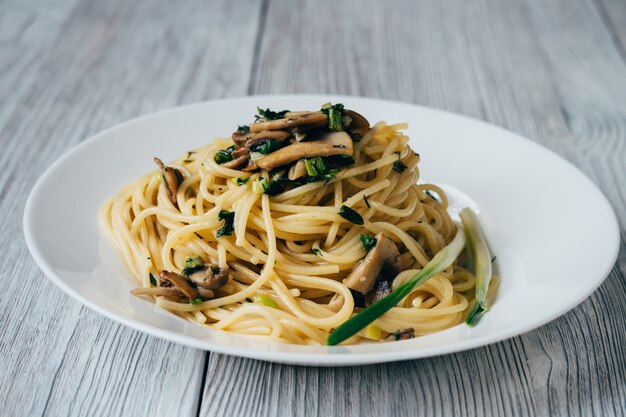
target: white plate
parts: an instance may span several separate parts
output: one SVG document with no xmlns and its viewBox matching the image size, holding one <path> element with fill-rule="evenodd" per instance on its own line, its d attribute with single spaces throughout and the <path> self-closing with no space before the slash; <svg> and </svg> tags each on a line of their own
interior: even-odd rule
<svg viewBox="0 0 626 417">
<path fill-rule="evenodd" d="M 383 362 L 445 354 L 485 345 L 529 331 L 565 313 L 590 295 L 608 274 L 617 257 L 619 243 L 618 224 L 609 203 L 593 183 L 567 161 L 530 141 L 502 129 L 461 116 L 408 104 L 353 97 L 321 96 L 260 96 L 202 103 L 169 110 L 132 120 L 98 134 L 77 146 L 51 166 L 33 188 L 25 209 L 24 228 L 27 243 L 35 260 L 52 281 L 74 298 L 104 315 L 128 326 L 155 336 L 201 349 L 277 362 L 317 365 L 341 365 Z M 257 105 L 277 109 L 314 109 L 329 101 L 340 102 L 364 115 L 371 121 L 408 122 L 412 148 L 422 155 L 421 172 L 423 177 L 444 186 L 459 205 L 470 205 L 477 210 L 496 260 L 494 267 L 503 280 L 495 304 L 474 329 L 460 325 L 442 332 L 402 342 L 364 344 L 344 347 L 302 346 L 261 342 L 202 328 L 157 308 L 149 302 L 129 295 L 133 280 L 118 255 L 100 234 L 97 225 L 97 213 L 103 203 L 121 187 L 154 168 L 152 157 L 157 155 L 167 161 L 218 137 L 228 136 L 236 126 L 250 120 Z"/>
</svg>

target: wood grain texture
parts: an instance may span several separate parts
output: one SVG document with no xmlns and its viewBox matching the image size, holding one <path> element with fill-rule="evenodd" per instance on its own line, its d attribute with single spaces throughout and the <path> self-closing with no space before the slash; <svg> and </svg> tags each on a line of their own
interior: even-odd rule
<svg viewBox="0 0 626 417">
<path fill-rule="evenodd" d="M 464 2 L 454 0 L 396 1 L 392 5 L 375 0 L 315 1 L 270 0 L 238 2 L 146 2 L 67 0 L 6 0 L 0 3 L 0 90 L 0 280 L 0 416 L 68 415 L 337 416 L 482 416 L 620 416 L 626 408 L 626 108 L 626 2 L 619 0 L 484 0 Z M 31 260 L 22 237 L 21 217 L 28 191 L 50 163 L 75 144 L 103 128 L 137 115 L 188 102 L 245 94 L 322 92 L 371 96 L 417 103 L 469 115 L 515 131 L 559 153 L 583 170 L 609 197 L 621 222 L 622 252 L 606 282 L 586 301 L 566 315 L 533 332 L 484 348 L 435 358 L 382 365 L 328 369 L 279 365 L 201 352 L 149 337 L 104 319 L 64 295 L 46 279 Z"/>
<path fill-rule="evenodd" d="M 396 99 L 442 108 L 486 120 L 529 137 L 574 162 L 609 196 L 621 220 L 623 243 L 625 226 L 624 185 L 625 172 L 624 93 L 626 71 L 620 50 L 596 3 L 588 1 L 488 1 L 459 3 L 454 1 L 395 2 L 393 8 L 374 1 L 353 3 L 301 2 L 270 1 L 253 93 L 300 92 L 336 92 Z M 624 269 L 626 264 L 622 243 L 622 255 L 606 282 L 584 303 L 566 315 L 534 332 L 485 348 L 437 358 L 368 367 L 311 370 L 303 367 L 277 365 L 216 355 L 210 357 L 201 415 L 291 415 L 296 416 L 431 415 L 551 415 L 562 416 L 623 415 L 626 406 L 625 353 L 626 318 Z M 247 400 L 230 409 L 233 394 Z M 210 381 L 235 381 L 241 393 L 235 393 L 231 384 Z M 350 15 L 350 25 L 341 24 L 345 15 Z M 349 13 L 356 7 L 368 13 Z M 625 10 L 624 2 L 612 6 Z"/>
<path fill-rule="evenodd" d="M 105 2 L 57 1 L 46 4 L 19 0 L 0 3 L 0 135 L 2 146 L 0 157 L 0 249 L 0 282 L 3 288 L 0 305 L 0 416 L 63 416 L 134 415 L 195 416 L 198 410 L 207 353 L 165 342 L 128 329 L 99 316 L 70 299 L 46 279 L 30 258 L 23 239 L 21 218 L 28 191 L 47 167 L 64 152 L 93 133 L 129 118 L 182 103 L 233 95 L 244 95 L 248 86 L 259 7 L 253 3 L 242 10 L 225 1 L 202 4 L 193 1 L 177 3 L 174 9 L 170 2 Z M 223 38 L 240 45 L 236 51 Z M 239 19 L 249 20 L 252 24 L 240 25 Z"/>
</svg>

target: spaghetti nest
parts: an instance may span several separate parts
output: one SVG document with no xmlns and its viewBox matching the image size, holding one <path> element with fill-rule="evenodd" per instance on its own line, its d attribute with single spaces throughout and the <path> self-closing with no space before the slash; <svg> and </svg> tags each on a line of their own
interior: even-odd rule
<svg viewBox="0 0 626 417">
<path fill-rule="evenodd" d="M 146 175 L 123 189 L 105 205 L 100 219 L 141 284 L 134 294 L 153 298 L 157 305 L 204 326 L 247 336 L 299 344 L 323 344 L 328 335 L 374 297 L 395 288 L 419 270 L 454 237 L 457 227 L 448 214 L 446 194 L 434 184 L 419 184 L 419 156 L 409 148 L 404 124 L 389 125 L 381 122 L 366 130 L 353 143 L 349 163 L 332 170 L 326 157 L 326 172 L 320 172 L 319 159 L 302 159 L 308 180 L 279 181 L 292 171 L 268 170 L 259 166 L 235 167 L 220 160 L 220 152 L 240 148 L 230 139 L 218 139 L 206 146 L 189 152 L 158 171 Z M 421 335 L 445 329 L 462 322 L 474 295 L 475 277 L 462 266 L 461 258 L 455 264 L 416 288 L 395 307 L 345 343 L 352 343 L 365 339 L 399 338 L 398 330 L 411 329 L 410 334 Z M 381 264 L 369 295 L 360 293 L 347 281 L 362 282 L 365 277 L 350 277 L 365 261 L 382 239 L 388 240 L 397 252 L 393 261 Z M 394 261 L 401 271 L 391 271 Z"/>
</svg>

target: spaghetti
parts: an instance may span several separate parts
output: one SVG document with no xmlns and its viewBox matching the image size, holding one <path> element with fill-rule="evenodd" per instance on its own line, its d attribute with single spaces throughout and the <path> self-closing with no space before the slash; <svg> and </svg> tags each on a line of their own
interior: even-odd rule
<svg viewBox="0 0 626 417">
<path fill-rule="evenodd" d="M 372 128 L 362 116 L 338 106 L 325 106 L 321 112 L 282 112 L 260 111 L 257 122 L 239 128 L 230 139 L 218 139 L 165 165 L 158 159 L 159 169 L 125 187 L 102 208 L 101 221 L 140 283 L 134 294 L 153 298 L 157 305 L 198 324 L 246 336 L 299 344 L 323 344 L 329 333 L 350 318 L 357 310 L 383 295 L 418 271 L 453 238 L 458 228 L 447 212 L 447 196 L 433 184 L 418 184 L 420 156 L 410 149 L 407 136 L 402 133 L 407 124 L 376 123 Z M 463 254 L 453 265 L 416 288 L 400 303 L 345 343 L 428 334 L 462 323 L 474 299 L 475 276 L 465 267 Z M 498 284 L 494 278 L 488 291 L 491 296 Z"/>
</svg>

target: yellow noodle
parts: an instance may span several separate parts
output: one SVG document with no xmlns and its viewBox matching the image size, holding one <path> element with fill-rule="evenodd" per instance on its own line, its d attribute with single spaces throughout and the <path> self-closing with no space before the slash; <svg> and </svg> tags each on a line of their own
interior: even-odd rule
<svg viewBox="0 0 626 417">
<path fill-rule="evenodd" d="M 408 138 L 401 131 L 406 124 L 390 125 L 380 122 L 368 131 L 360 142 L 354 142 L 354 164 L 340 171 L 333 180 L 314 182 L 287 190 L 275 196 L 255 193 L 253 184 L 266 172 L 252 174 L 224 167 L 213 160 L 216 152 L 231 145 L 232 141 L 219 139 L 169 164 L 183 172 L 185 179 L 178 188 L 175 205 L 170 201 L 160 173 L 150 173 L 124 188 L 102 208 L 101 221 L 142 287 L 153 287 L 149 277 L 165 270 L 180 272 L 188 256 L 199 256 L 206 262 L 231 269 L 229 283 L 216 291 L 216 298 L 196 304 L 154 296 L 157 305 L 204 326 L 248 337 L 298 344 L 323 344 L 328 334 L 354 314 L 354 303 L 350 291 L 343 281 L 352 269 L 366 254 L 358 235 L 383 232 L 398 245 L 404 270 L 393 283 L 395 288 L 420 269 L 453 238 L 457 228 L 446 211 L 449 201 L 441 189 L 431 184 L 417 184 L 419 158 L 408 146 Z M 475 277 L 461 265 L 456 264 L 415 289 L 395 307 L 374 322 L 385 334 L 412 327 L 417 335 L 435 332 L 461 323 L 473 302 Z M 234 234 L 217 238 L 216 232 L 224 223 L 217 216 L 221 209 L 234 212 Z M 343 204 L 358 211 L 364 219 L 364 226 L 352 224 L 337 213 Z M 495 276 L 487 295 L 492 299 L 500 281 Z M 363 331 L 345 343 L 355 343 L 367 340 Z M 399 158 L 406 167 L 402 173 L 393 168 Z M 263 305 L 261 295 L 273 299 L 275 306 Z M 236 178 L 249 178 L 245 184 L 237 185 Z M 329 303 L 334 297 L 341 305 L 332 307 Z M 435 201 L 426 191 L 439 197 Z"/>
</svg>

